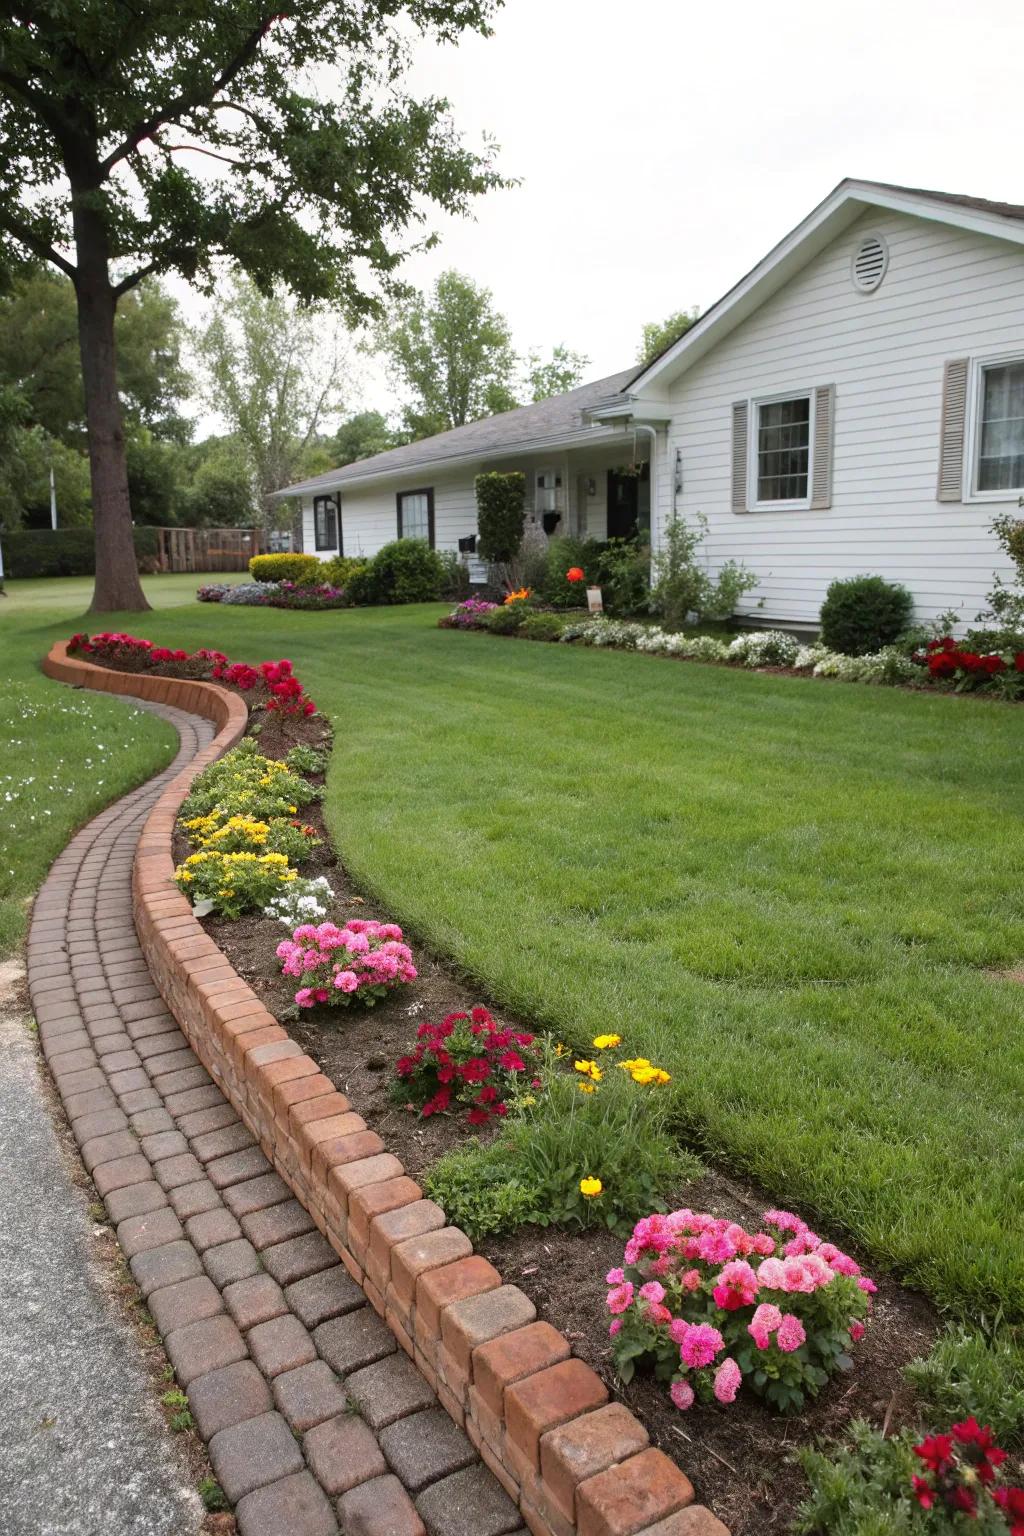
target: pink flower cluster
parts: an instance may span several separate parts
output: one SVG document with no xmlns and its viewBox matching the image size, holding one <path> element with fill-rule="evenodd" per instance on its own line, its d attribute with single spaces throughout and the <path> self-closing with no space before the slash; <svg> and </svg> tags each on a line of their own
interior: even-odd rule
<svg viewBox="0 0 1024 1536">
<path fill-rule="evenodd" d="M 370 1006 L 398 986 L 417 979 L 410 948 L 404 943 L 400 926 L 371 920 L 351 919 L 341 928 L 330 922 L 319 925 L 301 925 L 294 930 L 292 938 L 279 944 L 275 953 L 282 963 L 282 974 L 303 981 L 293 998 L 299 1007 L 310 1008 L 318 1004 L 348 1004 L 353 998 Z"/>
<path fill-rule="evenodd" d="M 100 659 L 133 669 L 191 662 L 194 669 L 190 675 L 207 676 L 247 692 L 262 686 L 268 694 L 266 708 L 270 711 L 291 715 L 309 716 L 316 712 L 316 706 L 294 673 L 292 661 L 285 659 L 260 663 L 258 667 L 239 662 L 233 663 L 220 651 L 203 648 L 191 655 L 184 650 L 152 645 L 152 641 L 121 632 L 101 632 L 91 636 L 83 632 L 73 635 L 68 643 L 68 653 L 91 654 Z"/>
<path fill-rule="evenodd" d="M 637 1361 L 649 1360 L 662 1378 L 671 1374 L 670 1396 L 677 1407 L 687 1408 L 699 1397 L 731 1403 L 745 1378 L 776 1406 L 785 1409 L 800 1407 L 806 1395 L 814 1395 L 836 1370 L 849 1368 L 848 1348 L 864 1335 L 864 1322 L 875 1287 L 851 1257 L 831 1243 L 821 1241 L 800 1218 L 786 1211 L 767 1211 L 763 1218 L 766 1230 L 750 1232 L 737 1222 L 685 1209 L 665 1215 L 654 1214 L 638 1222 L 625 1248 L 624 1265 L 607 1273 L 611 1335 L 620 1370 L 628 1380 Z"/>
</svg>

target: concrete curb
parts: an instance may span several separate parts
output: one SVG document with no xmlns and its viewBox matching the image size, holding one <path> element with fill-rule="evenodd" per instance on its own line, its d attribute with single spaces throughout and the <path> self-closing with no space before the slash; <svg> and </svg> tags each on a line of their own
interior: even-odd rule
<svg viewBox="0 0 1024 1536">
<path fill-rule="evenodd" d="M 68 653 L 64 642 L 55 645 L 42 665 L 47 675 L 67 683 L 162 702 L 213 721 L 219 733 L 164 790 L 145 823 L 132 871 L 136 927 L 152 976 L 194 1051 L 439 1399 L 520 1510 L 534 1536 L 729 1536 L 711 1512 L 693 1503 L 693 1486 L 670 1458 L 649 1445 L 647 1431 L 621 1404 L 612 1404 L 598 1375 L 572 1355 L 567 1339 L 537 1318 L 532 1302 L 477 1255 L 463 1231 L 450 1225 L 335 1087 L 268 1012 L 201 926 L 173 882 L 171 837 L 179 808 L 197 774 L 242 738 L 248 717 L 243 701 L 212 684 L 100 668 Z"/>
</svg>

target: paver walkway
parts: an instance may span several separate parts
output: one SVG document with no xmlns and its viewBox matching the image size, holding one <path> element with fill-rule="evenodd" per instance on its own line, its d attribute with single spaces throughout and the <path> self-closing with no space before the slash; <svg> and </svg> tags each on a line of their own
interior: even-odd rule
<svg viewBox="0 0 1024 1536">
<path fill-rule="evenodd" d="M 335 1536 L 398 1536 L 501 1536 L 522 1529 L 519 1513 L 424 1381 L 193 1053 L 155 987 L 134 931 L 130 873 L 142 824 L 163 787 L 214 735 L 208 722 L 166 706 L 146 705 L 176 726 L 182 749 L 169 769 L 104 812 L 80 832 L 55 863 L 36 903 L 28 946 L 29 983 L 43 1047 L 81 1151 L 158 1329 L 243 1536 Z"/>
</svg>

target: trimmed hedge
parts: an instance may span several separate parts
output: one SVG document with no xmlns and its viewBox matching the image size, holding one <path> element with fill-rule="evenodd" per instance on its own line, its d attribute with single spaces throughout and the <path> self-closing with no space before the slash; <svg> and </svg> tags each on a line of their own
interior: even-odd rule
<svg viewBox="0 0 1024 1536">
<path fill-rule="evenodd" d="M 903 585 L 886 582 L 881 576 L 865 575 L 832 582 L 820 611 L 822 642 L 831 650 L 854 656 L 873 654 L 890 644 L 908 627 L 913 613 L 913 597 Z"/>
<path fill-rule="evenodd" d="M 400 539 L 385 545 L 363 566 L 352 573 L 347 586 L 347 596 L 354 605 L 384 605 L 433 601 L 440 598 L 446 577 L 445 568 L 440 556 L 423 539 Z"/>
<path fill-rule="evenodd" d="M 322 565 L 316 556 L 299 553 L 259 554 L 249 560 L 249 572 L 254 580 L 266 582 L 290 581 L 301 585 L 314 584 L 322 579 Z"/>
<path fill-rule="evenodd" d="M 5 574 L 10 579 L 63 576 L 95 575 L 95 548 L 93 527 L 87 526 L 53 530 L 16 530 L 1 534 Z M 158 545 L 156 528 L 137 526 L 133 530 L 136 559 L 142 565 L 146 560 L 156 560 Z"/>
</svg>

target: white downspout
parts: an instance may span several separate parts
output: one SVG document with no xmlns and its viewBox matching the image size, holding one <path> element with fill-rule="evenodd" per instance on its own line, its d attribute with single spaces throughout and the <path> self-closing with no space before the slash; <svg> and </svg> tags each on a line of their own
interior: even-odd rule
<svg viewBox="0 0 1024 1536">
<path fill-rule="evenodd" d="M 658 482 L 657 477 L 657 464 L 658 442 L 656 429 L 648 424 L 634 423 L 634 433 L 641 432 L 649 433 L 650 439 L 650 488 L 651 538 L 652 552 L 654 547 L 655 526 L 658 506 L 657 495 Z"/>
</svg>

